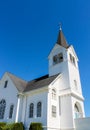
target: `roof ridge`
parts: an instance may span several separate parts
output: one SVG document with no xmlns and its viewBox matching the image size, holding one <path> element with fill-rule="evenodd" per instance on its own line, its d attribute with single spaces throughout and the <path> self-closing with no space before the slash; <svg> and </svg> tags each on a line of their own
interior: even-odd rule
<svg viewBox="0 0 90 130">
<path fill-rule="evenodd" d="M 19 92 L 23 92 L 27 85 L 27 82 L 23 80 L 20 78 L 19 78 L 12 74 L 8 72 L 6 72 L 8 76 L 9 76 L 13 83 L 16 87 Z"/>
<path fill-rule="evenodd" d="M 27 82 L 29 83 L 30 82 L 34 82 L 36 80 L 40 81 L 37 79 L 42 79 L 40 80 L 46 79 L 43 77 L 48 76 L 46 78 L 54 77 L 55 76 L 59 75 L 59 73 L 54 75 L 49 76 L 49 74 L 44 75 L 37 78 L 33 79 Z"/>
<path fill-rule="evenodd" d="M 22 81 L 27 82 L 27 81 L 15 75 L 10 72 L 5 72 L 10 76 L 12 76 Z"/>
<path fill-rule="evenodd" d="M 48 74 L 41 76 L 37 78 L 33 79 L 27 82 L 32 82 L 38 79 L 40 79 L 44 77 L 50 75 Z"/>
<path fill-rule="evenodd" d="M 39 80 L 35 81 L 37 80 L 30 81 L 28 82 L 26 88 L 25 87 L 24 92 L 27 92 L 31 90 L 42 88 L 50 84 L 60 73 L 59 74 L 53 75 L 49 77 L 49 76 L 46 78 L 42 78 L 44 79 Z"/>
</svg>

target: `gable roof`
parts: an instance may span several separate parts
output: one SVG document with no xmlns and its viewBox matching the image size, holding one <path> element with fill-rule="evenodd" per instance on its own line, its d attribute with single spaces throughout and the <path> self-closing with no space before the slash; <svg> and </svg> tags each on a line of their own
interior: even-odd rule
<svg viewBox="0 0 90 130">
<path fill-rule="evenodd" d="M 48 77 L 50 76 L 48 75 L 46 75 L 36 79 L 29 82 L 28 83 L 24 91 L 25 92 L 36 89 L 41 88 L 42 88 L 48 85 L 54 80 L 55 80 L 55 79 L 59 74 L 56 75 Z"/>
<path fill-rule="evenodd" d="M 61 29 L 60 28 L 57 40 L 57 42 L 55 43 L 60 44 L 58 45 L 65 47 L 63 48 L 68 48 L 69 45 L 68 45 L 66 40 Z"/>
<path fill-rule="evenodd" d="M 23 92 L 27 84 L 27 82 L 19 78 L 12 74 L 8 72 L 7 73 L 7 74 L 10 78 L 18 90 L 18 91 Z"/>
<path fill-rule="evenodd" d="M 19 78 L 12 74 L 7 72 L 7 74 L 10 78 L 18 90 L 18 91 L 22 92 L 26 92 L 36 89 L 42 88 L 48 85 L 54 80 L 55 80 L 55 79 L 59 74 L 52 76 L 49 77 L 49 75 L 46 75 L 38 78 L 31 81 L 27 82 Z"/>
</svg>

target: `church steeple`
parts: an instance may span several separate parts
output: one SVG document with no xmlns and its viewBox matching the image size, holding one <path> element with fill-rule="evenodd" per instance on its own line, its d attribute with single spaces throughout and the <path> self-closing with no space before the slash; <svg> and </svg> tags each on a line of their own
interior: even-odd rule
<svg viewBox="0 0 90 130">
<path fill-rule="evenodd" d="M 58 45 L 65 47 L 63 48 L 68 48 L 68 45 L 66 40 L 63 34 L 61 26 L 60 27 L 59 34 L 58 35 L 57 42 L 55 43 L 60 44 Z"/>
</svg>

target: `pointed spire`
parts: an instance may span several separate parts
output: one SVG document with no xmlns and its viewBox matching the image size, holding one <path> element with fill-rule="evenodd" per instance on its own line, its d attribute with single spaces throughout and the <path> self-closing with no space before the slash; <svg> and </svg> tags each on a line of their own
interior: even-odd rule
<svg viewBox="0 0 90 130">
<path fill-rule="evenodd" d="M 59 45 L 64 47 L 67 48 L 68 46 L 67 42 L 63 34 L 61 26 L 61 22 L 59 26 L 60 26 L 58 37 L 57 41 L 57 45 L 58 43 Z"/>
</svg>

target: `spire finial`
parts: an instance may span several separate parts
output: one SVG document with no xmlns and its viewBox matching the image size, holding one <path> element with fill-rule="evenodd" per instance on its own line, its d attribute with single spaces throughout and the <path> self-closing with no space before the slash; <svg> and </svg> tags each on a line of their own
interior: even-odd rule
<svg viewBox="0 0 90 130">
<path fill-rule="evenodd" d="M 62 30 L 62 25 L 60 21 L 59 26 L 59 30 Z"/>
</svg>

